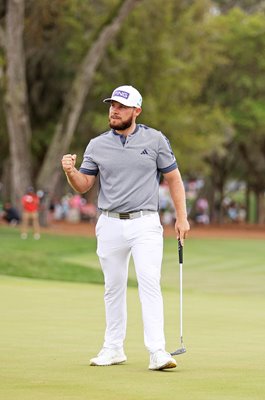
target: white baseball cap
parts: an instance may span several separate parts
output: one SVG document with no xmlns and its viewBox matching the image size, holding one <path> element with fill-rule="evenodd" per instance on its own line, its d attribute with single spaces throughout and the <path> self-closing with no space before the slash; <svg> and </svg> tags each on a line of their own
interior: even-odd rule
<svg viewBox="0 0 265 400">
<path fill-rule="evenodd" d="M 117 101 L 118 102 L 126 106 L 131 107 L 136 107 L 140 108 L 142 104 L 142 97 L 138 90 L 133 87 L 128 85 L 124 85 L 124 86 L 117 87 L 112 93 L 111 97 L 103 100 L 103 102 Z"/>
</svg>

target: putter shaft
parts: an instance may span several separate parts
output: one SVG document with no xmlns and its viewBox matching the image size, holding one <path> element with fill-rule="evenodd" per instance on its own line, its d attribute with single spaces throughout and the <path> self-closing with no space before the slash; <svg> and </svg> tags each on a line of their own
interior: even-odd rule
<svg viewBox="0 0 265 400">
<path fill-rule="evenodd" d="M 180 305 L 180 336 L 181 348 L 178 349 L 172 353 L 170 354 L 173 355 L 178 355 L 182 354 L 186 352 L 186 349 L 183 343 L 183 283 L 182 285 L 183 280 L 183 276 L 182 272 L 183 266 L 183 247 L 181 243 L 180 239 L 178 239 L 178 246 L 179 266 L 179 271 L 180 291 L 180 299 L 179 297 Z"/>
</svg>

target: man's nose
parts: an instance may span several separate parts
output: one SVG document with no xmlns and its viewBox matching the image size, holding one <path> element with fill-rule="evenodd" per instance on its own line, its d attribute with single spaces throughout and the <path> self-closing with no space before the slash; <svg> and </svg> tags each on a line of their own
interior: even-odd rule
<svg viewBox="0 0 265 400">
<path fill-rule="evenodd" d="M 119 114 L 119 108 L 115 107 L 111 107 L 111 111 L 110 109 L 112 115 L 114 115 L 118 116 Z"/>
</svg>

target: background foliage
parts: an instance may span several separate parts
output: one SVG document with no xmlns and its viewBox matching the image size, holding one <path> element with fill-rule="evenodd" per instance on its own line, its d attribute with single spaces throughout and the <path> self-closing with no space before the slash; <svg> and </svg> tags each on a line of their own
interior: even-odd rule
<svg viewBox="0 0 265 400">
<path fill-rule="evenodd" d="M 80 162 L 85 147 L 90 138 L 107 129 L 106 107 L 101 100 L 110 94 L 115 86 L 129 83 L 139 88 L 144 98 L 141 122 L 163 131 L 170 139 L 183 174 L 187 179 L 201 177 L 208 181 L 211 192 L 211 208 L 222 201 L 226 182 L 230 179 L 236 179 L 246 182 L 246 203 L 250 192 L 256 196 L 257 218 L 264 223 L 265 153 L 265 60 L 264 1 L 240 1 L 178 0 L 154 1 L 141 0 L 126 19 L 118 33 L 108 46 L 103 58 L 93 77 L 93 83 L 87 95 L 69 152 L 78 152 Z M 113 18 L 123 1 L 53 0 L 35 0 L 25 2 L 24 37 L 27 87 L 32 135 L 31 143 L 32 179 L 36 181 L 47 151 L 49 147 L 70 86 L 85 55 L 103 29 Z M 0 175 L 4 183 L 8 181 L 9 143 L 5 119 L 6 65 L 4 45 L 0 51 L 0 138 L 1 142 Z M 0 0 L 1 39 L 4 30 L 8 1 Z"/>
</svg>

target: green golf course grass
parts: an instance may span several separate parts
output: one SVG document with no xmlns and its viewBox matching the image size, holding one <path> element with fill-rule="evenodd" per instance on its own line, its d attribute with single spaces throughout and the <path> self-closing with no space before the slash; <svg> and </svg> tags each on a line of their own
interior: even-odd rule
<svg viewBox="0 0 265 400">
<path fill-rule="evenodd" d="M 128 325 L 125 349 L 128 359 L 124 365 L 105 367 L 89 367 L 89 361 L 101 348 L 104 330 L 104 313 L 102 276 L 95 252 L 95 238 L 43 235 L 40 241 L 29 240 L 21 241 L 17 229 L 0 228 L 0 313 L 1 317 L 0 364 L 0 398 L 4 400 L 59 400 L 63 399 L 128 400 L 170 399 L 193 400 L 261 400 L 265 399 L 264 366 L 265 359 L 264 338 L 265 327 L 264 312 L 265 307 L 264 290 L 265 250 L 263 240 L 215 239 L 190 239 L 186 241 L 184 252 L 184 342 L 188 353 L 176 357 L 179 368 L 161 372 L 148 370 L 149 356 L 144 346 L 140 305 L 132 265 L 130 267 L 130 284 L 128 290 Z M 175 239 L 167 238 L 165 244 L 162 283 L 165 313 L 165 329 L 168 352 L 180 347 L 179 328 L 179 293 L 177 247 Z"/>
</svg>

